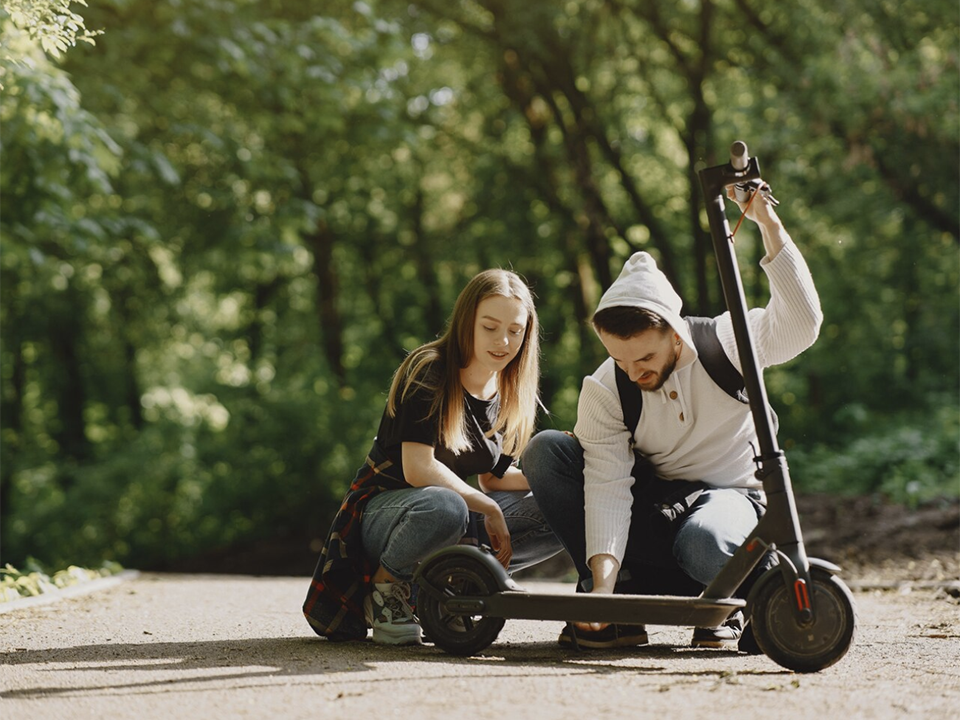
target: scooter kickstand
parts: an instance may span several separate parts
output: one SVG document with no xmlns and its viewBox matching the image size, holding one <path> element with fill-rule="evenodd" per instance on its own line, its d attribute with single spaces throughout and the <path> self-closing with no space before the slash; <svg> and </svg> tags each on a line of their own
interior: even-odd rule
<svg viewBox="0 0 960 720">
<path fill-rule="evenodd" d="M 566 628 L 569 632 L 569 636 L 571 640 L 571 644 L 574 651 L 580 651 L 579 643 L 578 642 L 576 626 L 571 622 L 566 622 Z"/>
</svg>

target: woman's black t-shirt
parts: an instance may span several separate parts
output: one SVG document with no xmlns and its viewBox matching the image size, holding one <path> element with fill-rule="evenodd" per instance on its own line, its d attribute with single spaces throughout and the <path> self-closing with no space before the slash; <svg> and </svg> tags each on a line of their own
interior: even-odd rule
<svg viewBox="0 0 960 720">
<path fill-rule="evenodd" d="M 433 446 L 436 458 L 462 479 L 478 474 L 491 473 L 501 478 L 513 461 L 512 457 L 502 452 L 502 438 L 500 433 L 487 437 L 499 411 L 499 395 L 490 400 L 481 400 L 464 391 L 466 430 L 472 448 L 457 455 L 445 447 L 438 445 L 438 421 L 436 417 L 427 418 L 434 398 L 434 393 L 424 388 L 412 389 L 402 402 L 398 401 L 394 418 L 384 411 L 377 435 L 377 440 L 390 459 L 402 473 L 401 448 L 402 442 L 414 442 Z"/>
</svg>

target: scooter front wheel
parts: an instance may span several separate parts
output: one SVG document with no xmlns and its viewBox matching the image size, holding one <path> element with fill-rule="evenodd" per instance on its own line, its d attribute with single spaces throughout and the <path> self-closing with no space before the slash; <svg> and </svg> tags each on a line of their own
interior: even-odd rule
<svg viewBox="0 0 960 720">
<path fill-rule="evenodd" d="M 796 612 L 796 598 L 793 588 L 788 588 L 779 570 L 775 568 L 762 577 L 751 602 L 750 617 L 757 646 L 772 660 L 782 666 L 798 672 L 815 672 L 834 664 L 844 656 L 852 643 L 856 624 L 856 612 L 852 595 L 844 583 L 825 569 L 813 566 L 811 570 L 810 600 L 814 610 L 813 620 L 809 623 L 801 623 Z"/>
<path fill-rule="evenodd" d="M 504 618 L 457 614 L 446 611 L 443 600 L 421 589 L 417 611 L 420 622 L 427 636 L 439 647 L 448 653 L 460 656 L 472 655 L 488 647 L 496 638 L 505 623 Z M 490 570 L 477 560 L 461 555 L 451 555 L 441 559 L 423 575 L 425 580 L 446 598 L 465 597 L 485 597 L 500 591 L 497 582 Z"/>
</svg>

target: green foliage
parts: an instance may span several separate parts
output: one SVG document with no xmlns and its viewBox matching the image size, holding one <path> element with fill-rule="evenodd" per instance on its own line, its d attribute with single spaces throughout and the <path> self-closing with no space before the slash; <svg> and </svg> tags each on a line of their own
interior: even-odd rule
<svg viewBox="0 0 960 720">
<path fill-rule="evenodd" d="M 543 426 L 573 427 L 580 382 L 603 357 L 587 321 L 601 290 L 631 251 L 649 249 L 671 273 L 691 312 L 720 312 L 720 293 L 708 246 L 695 170 L 723 160 L 730 140 L 746 139 L 781 201 L 780 214 L 811 266 L 827 318 L 818 344 L 793 362 L 767 371 L 767 383 L 800 489 L 855 489 L 909 499 L 950 491 L 956 475 L 960 260 L 956 16 L 945 2 L 872 3 L 869 14 L 855 4 L 808 0 L 775 9 L 754 0 L 715 3 L 494 1 L 289 3 L 281 0 L 102 0 L 84 11 L 86 25 L 105 29 L 94 47 L 77 48 L 55 65 L 29 35 L 4 21 L 0 121 L 2 213 L 0 267 L 0 508 L 5 559 L 94 563 L 105 557 L 146 568 L 235 543 L 279 536 L 310 540 L 323 534 L 376 429 L 392 373 L 406 352 L 439 333 L 465 279 L 486 266 L 513 267 L 534 285 L 543 329 Z M 736 239 L 750 302 L 766 302 L 758 235 L 746 226 Z"/>
<path fill-rule="evenodd" d="M 954 498 L 960 496 L 960 463 L 958 459 L 957 439 L 960 435 L 960 412 L 955 405 L 942 404 L 938 410 L 920 418 L 909 418 L 901 414 L 880 422 L 862 406 L 848 407 L 845 417 L 859 429 L 850 433 L 846 444 L 819 445 L 792 453 L 790 459 L 795 485 L 799 490 L 848 494 L 880 494 L 893 502 L 915 507 L 921 503 L 943 497 Z"/>
<path fill-rule="evenodd" d="M 102 32 L 87 30 L 83 17 L 69 9 L 72 4 L 78 3 L 86 8 L 86 0 L 1 0 L 0 5 L 0 23 L 7 16 L 19 30 L 25 31 L 30 39 L 39 42 L 44 51 L 57 58 L 78 42 L 95 44 L 94 38 Z M 15 56 L 7 55 L 8 59 L 19 59 Z"/>
<path fill-rule="evenodd" d="M 9 522 L 7 538 L 54 564 L 99 562 L 99 558 L 134 559 L 142 565 L 158 567 L 196 552 L 250 539 L 322 534 L 361 460 L 354 449 L 369 443 L 369 429 L 377 420 L 367 412 L 364 422 L 357 422 L 364 411 L 341 399 L 335 412 L 322 414 L 314 403 L 270 393 L 257 398 L 238 398 L 212 413 L 203 399 L 179 393 L 167 403 L 156 400 L 163 416 L 122 447 L 110 444 L 108 452 L 94 462 L 71 466 L 49 464 L 17 473 L 13 480 L 19 511 Z M 229 423 L 220 417 L 220 412 L 229 412 Z"/>
<path fill-rule="evenodd" d="M 34 558 L 28 558 L 23 572 L 8 563 L 0 571 L 0 603 L 27 597 L 34 597 L 119 573 L 124 569 L 117 563 L 107 562 L 97 569 L 90 569 L 73 565 L 49 575 Z"/>
</svg>

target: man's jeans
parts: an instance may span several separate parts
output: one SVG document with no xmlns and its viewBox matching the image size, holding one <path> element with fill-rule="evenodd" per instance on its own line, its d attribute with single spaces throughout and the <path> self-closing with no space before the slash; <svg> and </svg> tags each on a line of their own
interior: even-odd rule
<svg viewBox="0 0 960 720">
<path fill-rule="evenodd" d="M 410 581 L 418 564 L 435 551 L 458 543 L 467 531 L 470 513 L 463 498 L 453 491 L 445 488 L 429 486 L 382 492 L 368 502 L 361 520 L 361 534 L 365 554 L 400 580 Z M 538 507 L 532 493 L 528 491 L 496 491 L 488 494 L 502 509 L 510 532 L 513 554 L 509 569 L 511 573 L 547 559 L 559 553 L 563 548 Z M 488 545 L 490 541 L 480 517 L 476 522 L 479 543 Z"/>
<path fill-rule="evenodd" d="M 700 586 L 706 586 L 711 581 L 755 527 L 762 509 L 757 500 L 732 489 L 708 489 L 701 494 L 689 512 L 677 521 L 674 538 L 652 529 L 649 519 L 652 506 L 640 507 L 634 502 L 629 536 L 617 591 L 634 592 L 623 580 L 630 577 L 668 577 L 677 567 Z M 554 430 L 548 430 L 535 435 L 523 454 L 522 466 L 541 510 L 567 550 L 577 569 L 583 590 L 592 587 L 592 573 L 586 564 L 584 505 L 584 459 L 582 447 L 573 436 Z M 682 593 L 669 587 L 657 590 L 646 588 L 637 592 L 664 594 Z M 771 558 L 761 561 L 761 571 L 773 563 Z M 745 583 L 737 594 L 742 594 L 751 583 Z"/>
</svg>

